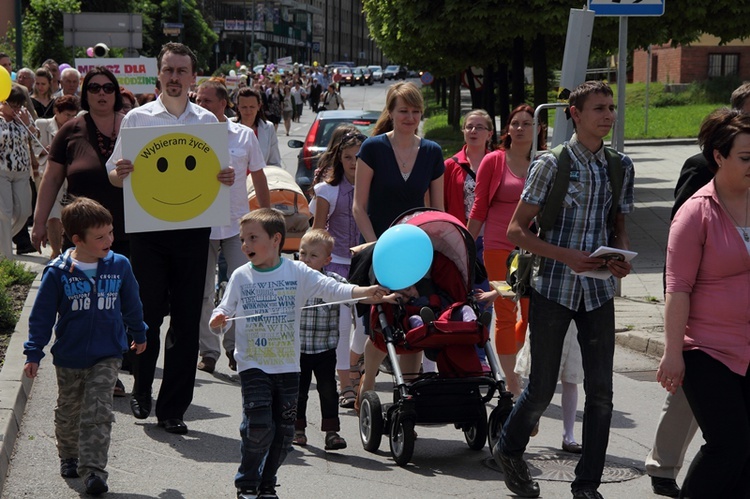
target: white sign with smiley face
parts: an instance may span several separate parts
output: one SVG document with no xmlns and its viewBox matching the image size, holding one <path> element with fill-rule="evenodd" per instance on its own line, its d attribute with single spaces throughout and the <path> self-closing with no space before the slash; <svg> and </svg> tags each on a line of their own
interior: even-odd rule
<svg viewBox="0 0 750 499">
<path fill-rule="evenodd" d="M 217 226 L 227 225 L 230 221 L 229 187 L 220 183 L 217 178 L 219 171 L 229 165 L 226 123 L 212 124 L 126 128 L 121 131 L 122 135 L 123 157 L 132 159 L 133 172 L 124 179 L 125 232 L 129 233 Z"/>
</svg>

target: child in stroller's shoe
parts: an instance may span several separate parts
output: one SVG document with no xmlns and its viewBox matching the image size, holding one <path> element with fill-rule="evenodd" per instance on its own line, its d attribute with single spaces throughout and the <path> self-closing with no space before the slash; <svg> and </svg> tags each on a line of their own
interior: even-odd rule
<svg viewBox="0 0 750 499">
<path fill-rule="evenodd" d="M 406 312 L 410 314 L 408 320 L 409 329 L 414 329 L 426 323 L 432 322 L 441 312 L 455 302 L 449 295 L 435 286 L 431 279 L 425 277 L 412 286 L 394 292 L 384 297 L 384 301 L 393 304 L 400 304 L 405 306 Z M 475 312 L 467 304 L 453 311 L 451 320 L 459 320 L 465 322 L 473 321 L 477 319 Z"/>
</svg>

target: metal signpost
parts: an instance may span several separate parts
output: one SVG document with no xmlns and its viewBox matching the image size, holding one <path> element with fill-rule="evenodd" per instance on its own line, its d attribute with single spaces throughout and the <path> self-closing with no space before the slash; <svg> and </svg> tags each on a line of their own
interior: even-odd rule
<svg viewBox="0 0 750 499">
<path fill-rule="evenodd" d="M 619 33 L 618 61 L 617 80 L 618 85 L 617 114 L 617 121 L 614 132 L 614 146 L 619 152 L 624 152 L 625 106 L 625 91 L 627 80 L 627 35 L 628 17 L 643 16 L 660 16 L 664 14 L 665 0 L 588 0 L 588 8 L 598 16 L 619 16 L 620 20 Z"/>
</svg>

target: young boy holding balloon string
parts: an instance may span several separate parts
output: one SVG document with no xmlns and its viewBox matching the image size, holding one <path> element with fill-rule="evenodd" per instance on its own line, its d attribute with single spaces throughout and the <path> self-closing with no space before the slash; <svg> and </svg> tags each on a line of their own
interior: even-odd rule
<svg viewBox="0 0 750 499">
<path fill-rule="evenodd" d="M 234 355 L 240 377 L 243 405 L 243 419 L 240 427 L 242 458 L 235 480 L 238 497 L 254 497 L 260 493 L 275 494 L 276 473 L 289 451 L 294 437 L 300 373 L 300 321 L 302 305 L 311 297 L 319 297 L 329 302 L 369 299 L 380 300 L 389 290 L 377 285 L 364 287 L 338 282 L 300 262 L 280 258 L 285 236 L 284 216 L 274 209 L 262 208 L 245 215 L 240 221 L 240 237 L 243 251 L 251 261 L 237 269 L 230 278 L 222 301 L 213 311 L 209 325 L 214 332 L 221 332 L 230 320 L 235 320 L 236 339 Z"/>
</svg>

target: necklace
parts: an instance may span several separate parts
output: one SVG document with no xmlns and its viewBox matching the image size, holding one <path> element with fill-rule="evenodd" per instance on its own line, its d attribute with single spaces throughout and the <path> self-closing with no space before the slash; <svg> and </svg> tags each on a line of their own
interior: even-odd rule
<svg viewBox="0 0 750 499">
<path fill-rule="evenodd" d="M 97 126 L 95 124 L 95 130 L 97 138 L 99 152 L 105 157 L 109 158 L 113 151 L 116 140 L 115 130 L 116 116 L 116 112 L 113 121 L 112 133 L 109 139 L 109 146 L 105 145 L 105 138 Z"/>
<path fill-rule="evenodd" d="M 392 139 L 391 138 L 391 143 L 395 158 L 400 169 L 401 170 L 408 170 L 409 166 L 413 161 L 412 157 L 413 145 L 410 146 L 406 160 L 401 157 L 394 146 Z M 401 175 L 406 179 L 409 177 L 410 172 L 401 171 Z M 419 147 L 416 151 L 418 152 Z"/>
<path fill-rule="evenodd" d="M 731 213 L 727 208 L 720 196 L 718 201 L 720 201 L 724 209 L 734 223 L 739 229 L 742 234 L 745 241 L 750 243 L 750 235 L 747 231 L 748 227 L 748 208 L 750 205 L 750 191 L 747 192 L 746 199 L 745 222 L 744 226 L 741 226 L 735 219 Z"/>
</svg>

